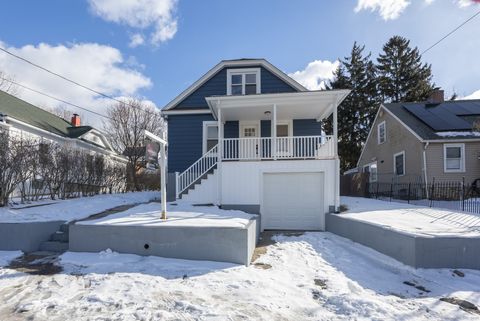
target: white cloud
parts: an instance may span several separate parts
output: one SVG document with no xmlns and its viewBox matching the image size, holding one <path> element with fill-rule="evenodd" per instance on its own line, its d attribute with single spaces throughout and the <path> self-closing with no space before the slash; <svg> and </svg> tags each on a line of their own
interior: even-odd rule
<svg viewBox="0 0 480 321">
<path fill-rule="evenodd" d="M 475 3 L 479 4 L 480 2 L 479 0 L 456 0 L 457 3 L 460 8 L 464 8 L 469 6 Z"/>
<path fill-rule="evenodd" d="M 143 44 L 144 44 L 145 40 L 143 36 L 143 35 L 137 33 L 132 35 L 131 34 L 130 40 L 129 47 L 134 48 Z"/>
<path fill-rule="evenodd" d="M 173 38 L 177 31 L 177 19 L 175 15 L 178 0 L 88 0 L 90 5 L 91 11 L 96 15 L 107 21 L 126 25 L 135 29 L 146 30 L 150 30 L 150 43 L 155 45 Z M 137 43 L 140 38 L 136 37 L 137 42 L 130 42 L 138 45 L 144 43 Z"/>
<path fill-rule="evenodd" d="M 459 98 L 460 99 L 480 99 L 480 90 L 478 90 L 472 93 L 472 94 L 465 97 Z"/>
<path fill-rule="evenodd" d="M 356 8 L 355 9 L 355 13 L 363 10 L 378 11 L 383 20 L 392 20 L 397 19 L 400 15 L 409 5 L 411 1 L 405 0 L 358 0 Z"/>
<path fill-rule="evenodd" d="M 137 70 L 132 68 L 124 58 L 118 49 L 108 46 L 91 43 L 53 46 L 45 43 L 37 45 L 27 45 L 19 48 L 10 46 L 0 41 L 0 45 L 13 53 L 32 61 L 44 67 L 96 90 L 112 96 L 136 96 L 141 88 L 149 88 L 152 84 L 150 79 Z M 111 100 L 101 99 L 100 96 L 39 69 L 4 53 L 0 53 L 0 69 L 12 76 L 20 83 L 51 95 L 104 114 L 108 105 L 112 104 Z M 25 89 L 22 89 L 19 97 L 40 107 L 54 108 L 63 104 Z M 86 116 L 88 121 L 96 126 L 102 123 L 100 117 L 84 111 L 76 110 Z M 65 107 L 69 109 L 75 109 L 72 107 Z"/>
<path fill-rule="evenodd" d="M 326 81 L 333 79 L 334 75 L 333 73 L 337 69 L 339 65 L 339 61 L 332 62 L 325 60 L 316 60 L 309 63 L 304 70 L 294 72 L 289 74 L 290 78 L 291 77 L 308 89 L 311 90 L 316 90 L 325 89 Z"/>
</svg>

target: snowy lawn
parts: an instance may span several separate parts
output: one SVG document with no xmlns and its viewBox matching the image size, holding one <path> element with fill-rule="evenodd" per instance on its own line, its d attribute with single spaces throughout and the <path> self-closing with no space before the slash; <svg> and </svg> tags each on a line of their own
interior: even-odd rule
<svg viewBox="0 0 480 321">
<path fill-rule="evenodd" d="M 433 236 L 451 236 L 474 237 L 480 237 L 480 215 L 465 213 L 458 211 L 418 206 L 409 204 L 354 197 L 341 197 L 341 204 L 347 205 L 348 211 L 340 214 L 341 216 L 374 224 L 399 231 L 420 235 Z"/>
<path fill-rule="evenodd" d="M 276 244 L 268 246 L 267 252 L 255 262 L 263 265 L 242 266 L 223 263 L 181 260 L 118 254 L 107 251 L 95 254 L 77 253 L 65 253 L 60 260 L 65 272 L 51 276 L 26 275 L 4 268 L 0 277 L 0 320 L 257 320 L 478 320 L 479 315 L 461 310 L 458 306 L 440 301 L 442 297 L 457 297 L 480 305 L 480 271 L 462 270 L 464 277 L 459 276 L 451 270 L 415 270 L 377 252 L 330 233 L 314 232 L 298 236 L 276 236 Z"/>
<path fill-rule="evenodd" d="M 66 200 L 61 200 L 49 201 L 45 200 L 29 205 L 41 205 L 41 206 L 17 208 L 7 208 L 9 207 L 0 208 L 0 223 L 33 222 L 63 220 L 68 221 L 84 218 L 121 205 L 131 204 L 145 202 L 152 200 L 159 196 L 159 192 L 149 192 L 136 192 L 113 194 L 98 195 L 91 197 L 85 197 Z"/>
<path fill-rule="evenodd" d="M 167 220 L 161 220 L 161 203 L 152 203 L 139 205 L 120 213 L 110 215 L 104 218 L 79 222 L 78 224 L 87 225 L 106 225 L 129 226 L 204 226 L 239 227 L 241 228 L 246 226 L 251 218 L 256 217 L 256 215 L 248 214 L 244 212 L 235 210 L 222 210 L 215 206 L 193 206 L 182 201 L 168 204 L 167 211 Z"/>
</svg>

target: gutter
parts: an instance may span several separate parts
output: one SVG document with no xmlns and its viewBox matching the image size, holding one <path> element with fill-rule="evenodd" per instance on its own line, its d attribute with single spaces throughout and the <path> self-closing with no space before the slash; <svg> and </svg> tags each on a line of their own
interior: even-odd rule
<svg viewBox="0 0 480 321">
<path fill-rule="evenodd" d="M 429 198 L 428 189 L 428 179 L 427 170 L 426 151 L 427 147 L 428 149 L 429 144 L 428 140 L 426 143 L 425 141 L 425 145 L 423 149 L 423 164 L 424 178 L 426 195 L 427 199 Z"/>
</svg>

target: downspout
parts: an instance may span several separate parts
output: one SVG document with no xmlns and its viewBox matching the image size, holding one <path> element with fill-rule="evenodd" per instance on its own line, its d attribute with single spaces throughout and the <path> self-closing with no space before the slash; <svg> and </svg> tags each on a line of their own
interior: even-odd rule
<svg viewBox="0 0 480 321">
<path fill-rule="evenodd" d="M 424 174 L 425 190 L 427 199 L 429 199 L 428 179 L 427 170 L 426 151 L 429 145 L 429 142 L 427 141 L 423 149 L 423 170 Z"/>
</svg>

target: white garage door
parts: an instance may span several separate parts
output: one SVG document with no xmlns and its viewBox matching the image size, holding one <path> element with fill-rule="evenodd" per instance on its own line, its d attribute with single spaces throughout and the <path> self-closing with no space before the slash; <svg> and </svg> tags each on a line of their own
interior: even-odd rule
<svg viewBox="0 0 480 321">
<path fill-rule="evenodd" d="M 263 229 L 307 230 L 315 230 L 324 229 L 322 224 L 324 213 L 324 206 L 323 202 L 324 188 L 324 178 L 323 173 L 272 173 L 264 174 L 263 181 L 263 199 L 261 216 Z"/>
</svg>

